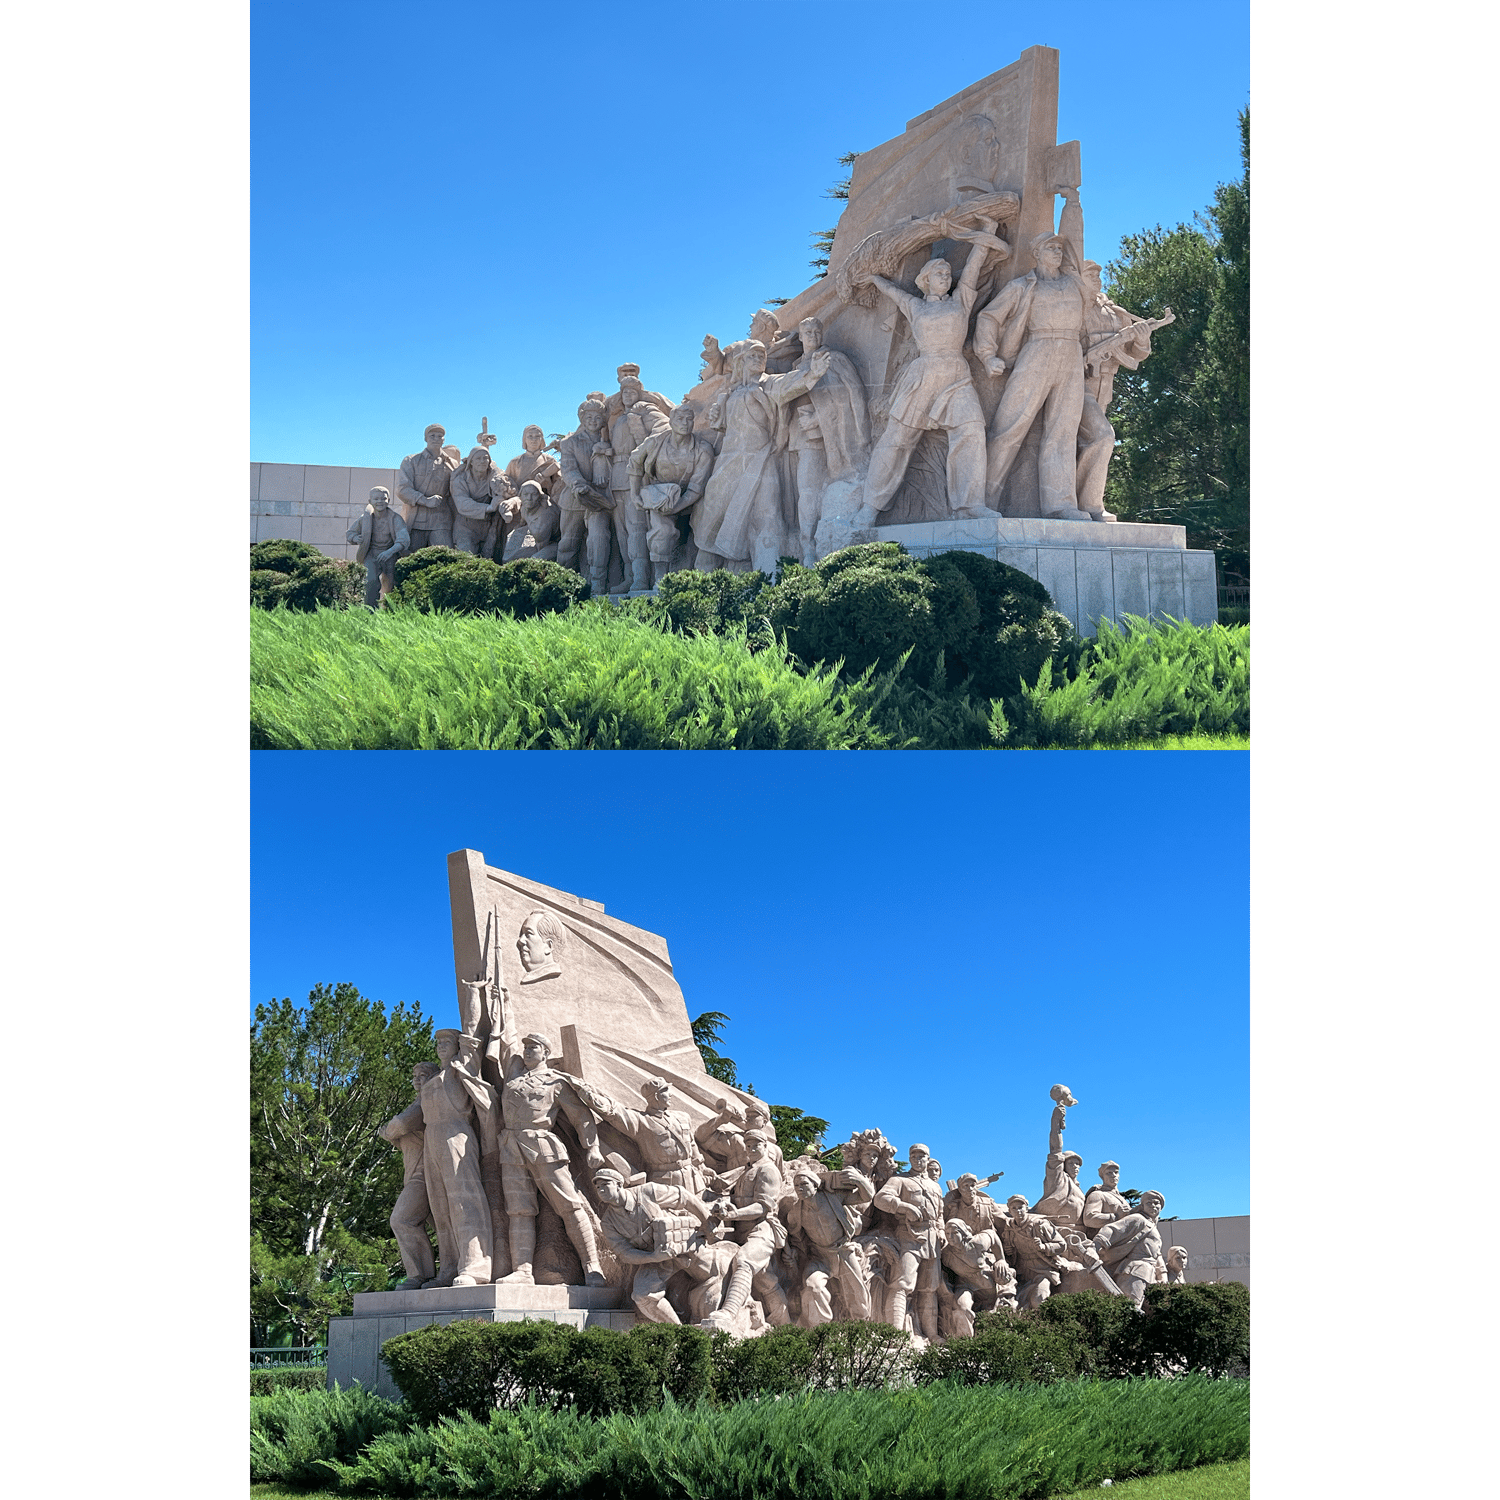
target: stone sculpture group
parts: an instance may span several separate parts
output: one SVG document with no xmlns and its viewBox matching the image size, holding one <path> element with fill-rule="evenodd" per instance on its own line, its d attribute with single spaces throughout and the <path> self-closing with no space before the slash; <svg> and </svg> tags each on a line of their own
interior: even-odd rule
<svg viewBox="0 0 1500 1500">
<path fill-rule="evenodd" d="M 1148 1284 L 1185 1279 L 1186 1255 L 1178 1246 L 1164 1251 L 1159 1221 L 1165 1198 L 1148 1191 L 1134 1207 L 1118 1192 L 1119 1164 L 1103 1162 L 1099 1182 L 1085 1193 L 1076 1182 L 1081 1158 L 1062 1144 L 1072 1093 L 1056 1085 L 1043 1196 L 1034 1205 L 1017 1192 L 1002 1204 L 984 1190 L 1002 1175 L 965 1172 L 947 1181 L 926 1144 L 910 1144 L 903 1168 L 896 1148 L 879 1129 L 858 1130 L 840 1149 L 842 1166 L 830 1165 L 831 1151 L 783 1159 L 766 1106 L 752 1097 L 720 1098 L 715 1113 L 695 1125 L 664 1076 L 646 1076 L 638 1100 L 615 1099 L 585 1077 L 557 1066 L 551 1040 L 538 1031 L 519 1036 L 508 991 L 488 964 L 489 974 L 461 982 L 461 1027 L 436 1032 L 436 1060 L 414 1068 L 415 1099 L 380 1131 L 403 1155 L 406 1181 L 390 1221 L 407 1275 L 403 1289 L 504 1283 L 618 1286 L 645 1321 L 695 1323 L 745 1336 L 792 1321 L 809 1328 L 835 1319 L 879 1320 L 928 1340 L 971 1334 L 980 1310 L 1035 1307 L 1052 1292 L 1096 1289 L 1128 1296 L 1140 1307 Z M 556 983 L 564 973 L 569 930 L 553 913 L 538 909 L 526 915 L 515 943 L 523 987 Z"/>
<path fill-rule="evenodd" d="M 395 498 L 407 509 L 404 524 L 382 487 L 347 535 L 367 569 L 366 602 L 373 606 L 392 585 L 395 559 L 407 550 L 445 545 L 498 561 L 534 555 L 586 574 L 594 595 L 648 592 L 675 568 L 773 571 L 790 547 L 806 566 L 852 542 L 872 539 L 902 493 L 922 501 L 924 515 L 963 521 L 995 514 L 1112 523 L 1102 497 L 1115 435 L 1107 417 L 1115 373 L 1148 357 L 1152 332 L 1174 318 L 1138 319 L 1102 292 L 1099 264 L 1083 258 L 1083 216 L 1076 185 L 1054 186 L 1064 203 L 1057 231 L 1035 234 L 1019 251 L 1001 232 L 1020 218 L 1021 196 L 959 174 L 951 207 L 867 234 L 834 271 L 839 309 L 869 320 L 887 306 L 890 355 L 865 377 L 851 354 L 824 344 L 825 321 L 811 314 L 786 327 L 769 308 L 754 313 L 748 337 L 725 345 L 705 337 L 699 383 L 676 404 L 644 386 L 638 364 L 619 364 L 615 393 L 590 392 L 577 409 L 577 429 L 547 442 L 539 425 L 524 429 L 521 452 L 502 469 L 493 461 L 487 419 L 466 459 L 436 422 L 425 431 L 425 448 L 403 459 Z M 900 273 L 915 254 L 929 254 L 907 286 Z M 957 142 L 991 127 L 974 115 Z"/>
</svg>

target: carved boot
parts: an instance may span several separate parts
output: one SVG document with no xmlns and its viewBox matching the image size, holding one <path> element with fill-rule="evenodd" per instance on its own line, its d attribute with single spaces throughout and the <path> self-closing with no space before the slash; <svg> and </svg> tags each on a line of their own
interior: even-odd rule
<svg viewBox="0 0 1500 1500">
<path fill-rule="evenodd" d="M 711 1315 L 711 1321 L 720 1327 L 729 1328 L 742 1310 L 749 1296 L 753 1274 L 752 1268 L 744 1262 L 738 1262 L 735 1266 L 723 1301 L 717 1313 Z"/>
<path fill-rule="evenodd" d="M 773 1280 L 769 1280 L 757 1293 L 765 1309 L 766 1321 L 773 1327 L 784 1325 L 792 1321 L 787 1300 L 781 1287 Z"/>
<path fill-rule="evenodd" d="M 608 590 L 607 573 L 596 573 L 590 573 L 591 597 L 596 598 L 607 596 Z"/>
<path fill-rule="evenodd" d="M 898 1288 L 890 1291 L 887 1311 L 889 1323 L 899 1330 L 906 1328 L 907 1292 Z"/>
<path fill-rule="evenodd" d="M 645 557 L 632 560 L 631 568 L 632 578 L 631 589 L 636 592 L 649 591 L 652 586 L 651 577 L 652 563 Z"/>
<path fill-rule="evenodd" d="M 585 1286 L 602 1286 L 607 1283 L 599 1263 L 592 1226 L 586 1213 L 581 1208 L 569 1211 L 567 1222 L 569 1235 L 585 1271 Z"/>
<path fill-rule="evenodd" d="M 513 1269 L 500 1280 L 508 1283 L 533 1284 L 532 1266 L 536 1241 L 536 1219 L 529 1215 L 516 1215 L 509 1218 L 508 1238 Z"/>
<path fill-rule="evenodd" d="M 913 1319 L 918 1335 L 933 1341 L 940 1337 L 937 1294 L 933 1292 L 916 1294 Z"/>
</svg>

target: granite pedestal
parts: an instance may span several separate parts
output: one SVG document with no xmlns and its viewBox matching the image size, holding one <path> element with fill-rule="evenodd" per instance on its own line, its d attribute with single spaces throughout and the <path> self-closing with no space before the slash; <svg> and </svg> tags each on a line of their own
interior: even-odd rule
<svg viewBox="0 0 1500 1500">
<path fill-rule="evenodd" d="M 874 534 L 879 541 L 899 541 L 913 556 L 926 557 L 953 550 L 971 550 L 1018 569 L 1046 586 L 1057 608 L 1081 634 L 1093 634 L 1101 618 L 1120 625 L 1126 613 L 1159 621 L 1169 617 L 1201 625 L 1217 623 L 1217 585 L 1213 552 L 1187 549 L 1184 526 L 1064 521 L 990 515 L 978 520 L 947 520 L 878 526 Z"/>
<path fill-rule="evenodd" d="M 574 1328 L 605 1327 L 627 1332 L 639 1320 L 623 1290 L 614 1287 L 530 1286 L 501 1283 L 469 1287 L 354 1294 L 354 1315 L 329 1320 L 327 1385 L 347 1387 L 356 1382 L 392 1400 L 400 1396 L 378 1354 L 384 1341 L 423 1326 L 467 1319 L 496 1322 L 535 1320 L 565 1323 Z"/>
</svg>

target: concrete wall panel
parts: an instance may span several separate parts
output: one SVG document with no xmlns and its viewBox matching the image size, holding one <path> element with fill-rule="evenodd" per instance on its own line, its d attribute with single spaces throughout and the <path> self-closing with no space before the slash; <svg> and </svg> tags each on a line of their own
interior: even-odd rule
<svg viewBox="0 0 1500 1500">
<path fill-rule="evenodd" d="M 1181 561 L 1181 554 L 1154 551 L 1147 554 L 1148 566 L 1148 589 L 1151 615 L 1157 622 L 1169 617 L 1174 620 L 1184 619 L 1184 596 Z"/>
<path fill-rule="evenodd" d="M 1052 596 L 1056 609 L 1070 620 L 1076 630 L 1079 626 L 1079 598 L 1076 580 L 1076 552 L 1057 548 L 1037 548 L 1038 571 L 1036 577 Z"/>
</svg>

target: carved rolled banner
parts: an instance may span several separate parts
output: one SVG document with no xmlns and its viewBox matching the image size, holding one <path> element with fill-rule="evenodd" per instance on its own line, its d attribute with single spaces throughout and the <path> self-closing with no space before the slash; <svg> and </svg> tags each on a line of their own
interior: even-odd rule
<svg viewBox="0 0 1500 1500">
<path fill-rule="evenodd" d="M 600 904 L 487 865 L 481 852 L 461 849 L 448 857 L 455 975 L 461 1008 L 466 1002 L 465 980 L 492 976 L 507 988 L 507 1030 L 518 1038 L 534 1031 L 549 1040 L 552 1064 L 577 1075 L 623 1106 L 642 1108 L 642 1086 L 648 1078 L 662 1077 L 673 1087 L 673 1107 L 689 1114 L 695 1127 L 716 1116 L 716 1100 L 727 1097 L 743 1105 L 751 1097 L 707 1075 L 692 1035 L 687 1007 L 663 938 L 607 915 Z M 611 1142 L 635 1165 L 638 1152 L 622 1139 Z M 485 1017 L 485 1031 L 498 1026 L 500 1017 Z"/>
</svg>

